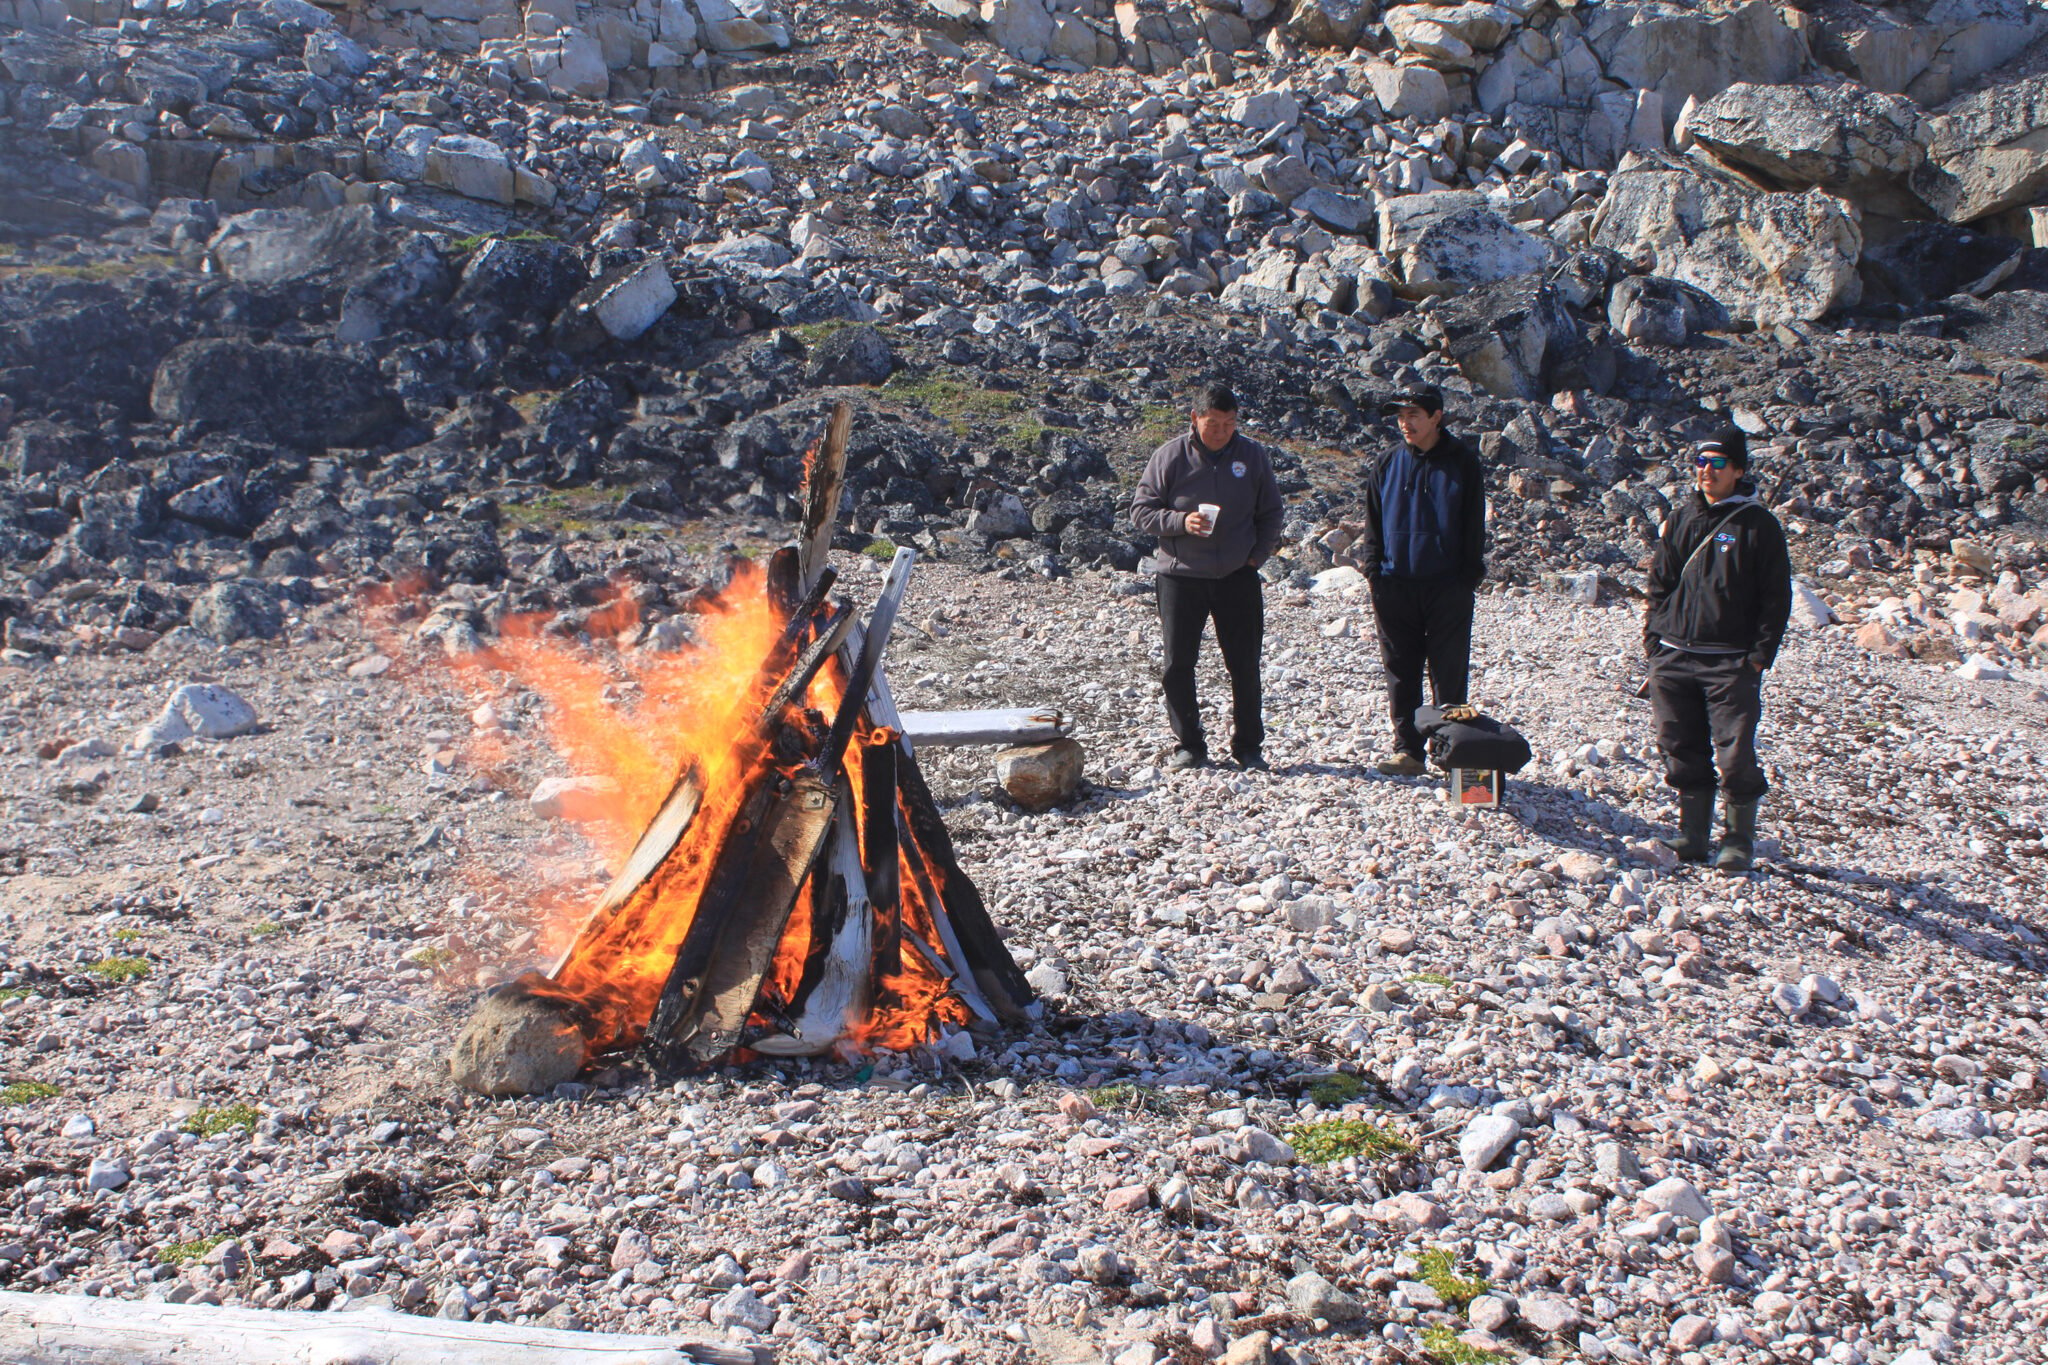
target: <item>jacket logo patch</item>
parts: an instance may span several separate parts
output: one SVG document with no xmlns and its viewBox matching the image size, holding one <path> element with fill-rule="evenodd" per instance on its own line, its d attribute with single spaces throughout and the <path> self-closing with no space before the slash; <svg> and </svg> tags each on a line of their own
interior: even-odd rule
<svg viewBox="0 0 2048 1365">
<path fill-rule="evenodd" d="M 1732 549 L 1736 541 L 1734 533 L 1725 530 L 1717 533 L 1714 538 L 1716 545 L 1717 553 L 1726 553 Z"/>
<path fill-rule="evenodd" d="M 1234 476 L 1240 478 L 1245 477 L 1246 473 L 1246 464 L 1242 461 L 1234 461 L 1231 466 L 1231 471 Z"/>
</svg>

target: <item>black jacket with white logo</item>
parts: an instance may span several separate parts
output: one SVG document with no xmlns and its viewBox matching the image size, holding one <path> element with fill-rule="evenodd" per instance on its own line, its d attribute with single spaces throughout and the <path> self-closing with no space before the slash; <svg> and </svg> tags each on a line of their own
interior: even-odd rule
<svg viewBox="0 0 2048 1365">
<path fill-rule="evenodd" d="M 1732 496 L 1712 505 L 1698 492 L 1681 504 L 1665 528 L 1649 571 L 1645 645 L 1653 657 L 1663 645 L 1710 654 L 1741 654 L 1760 670 L 1770 667 L 1775 660 L 1791 611 L 1791 569 L 1786 539 L 1777 518 L 1755 498 L 1746 483 Z"/>
</svg>

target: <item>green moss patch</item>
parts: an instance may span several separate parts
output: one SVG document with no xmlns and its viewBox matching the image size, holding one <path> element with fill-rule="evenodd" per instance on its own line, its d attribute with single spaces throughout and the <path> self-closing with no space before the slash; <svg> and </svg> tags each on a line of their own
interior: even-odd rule
<svg viewBox="0 0 2048 1365">
<path fill-rule="evenodd" d="M 247 1134 L 253 1134 L 260 1115 L 255 1107 L 244 1102 L 226 1106 L 202 1108 L 182 1125 L 183 1131 L 203 1137 L 213 1137 L 239 1130 Z"/>
<path fill-rule="evenodd" d="M 1313 1165 L 1323 1165 L 1351 1157 L 1380 1159 L 1408 1153 L 1414 1145 L 1391 1129 L 1363 1120 L 1335 1119 L 1297 1126 L 1288 1131 L 1287 1139 L 1301 1159 Z"/>
<path fill-rule="evenodd" d="M 1438 1294 L 1446 1304 L 1461 1312 L 1477 1297 L 1492 1287 L 1485 1277 L 1469 1277 L 1458 1274 L 1455 1268 L 1455 1254 L 1447 1248 L 1434 1248 L 1419 1255 L 1418 1278 Z"/>
</svg>

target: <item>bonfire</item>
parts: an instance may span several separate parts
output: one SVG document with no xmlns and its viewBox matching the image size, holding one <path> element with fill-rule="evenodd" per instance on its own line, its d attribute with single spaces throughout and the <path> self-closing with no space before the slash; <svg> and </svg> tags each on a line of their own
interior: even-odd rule
<svg viewBox="0 0 2048 1365">
<path fill-rule="evenodd" d="M 613 751 L 681 747 L 680 764 L 666 783 L 621 782 L 622 791 L 666 791 L 654 808 L 630 812 L 637 830 L 606 888 L 550 971 L 526 973 L 488 992 L 455 1046 L 451 1064 L 459 1082 L 494 1094 L 539 1091 L 573 1075 L 593 1057 L 640 1048 L 662 1069 L 709 1065 L 748 1053 L 794 1056 L 872 1048 L 907 1049 L 963 1027 L 994 1028 L 1017 1017 L 1032 995 L 956 855 L 893 704 L 881 661 L 917 555 L 898 549 L 867 621 L 839 595 L 827 557 L 841 494 L 850 412 L 841 404 L 806 457 L 805 515 L 798 540 L 761 564 L 738 562 L 726 587 L 700 605 L 694 646 L 650 680 L 678 701 L 663 712 L 684 730 L 678 735 L 613 737 Z M 588 729 L 610 714 L 567 718 Z"/>
</svg>

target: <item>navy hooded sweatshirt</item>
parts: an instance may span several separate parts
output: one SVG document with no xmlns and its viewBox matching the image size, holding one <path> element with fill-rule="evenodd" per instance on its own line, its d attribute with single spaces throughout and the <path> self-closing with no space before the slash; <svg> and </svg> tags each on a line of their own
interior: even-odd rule
<svg viewBox="0 0 2048 1365">
<path fill-rule="evenodd" d="M 1470 445 L 1444 431 L 1430 451 L 1421 453 L 1402 440 L 1371 463 L 1364 472 L 1363 491 L 1366 515 L 1356 557 L 1369 574 L 1407 579 L 1452 580 L 1476 587 L 1485 575 L 1485 492 L 1482 466 Z"/>
</svg>

